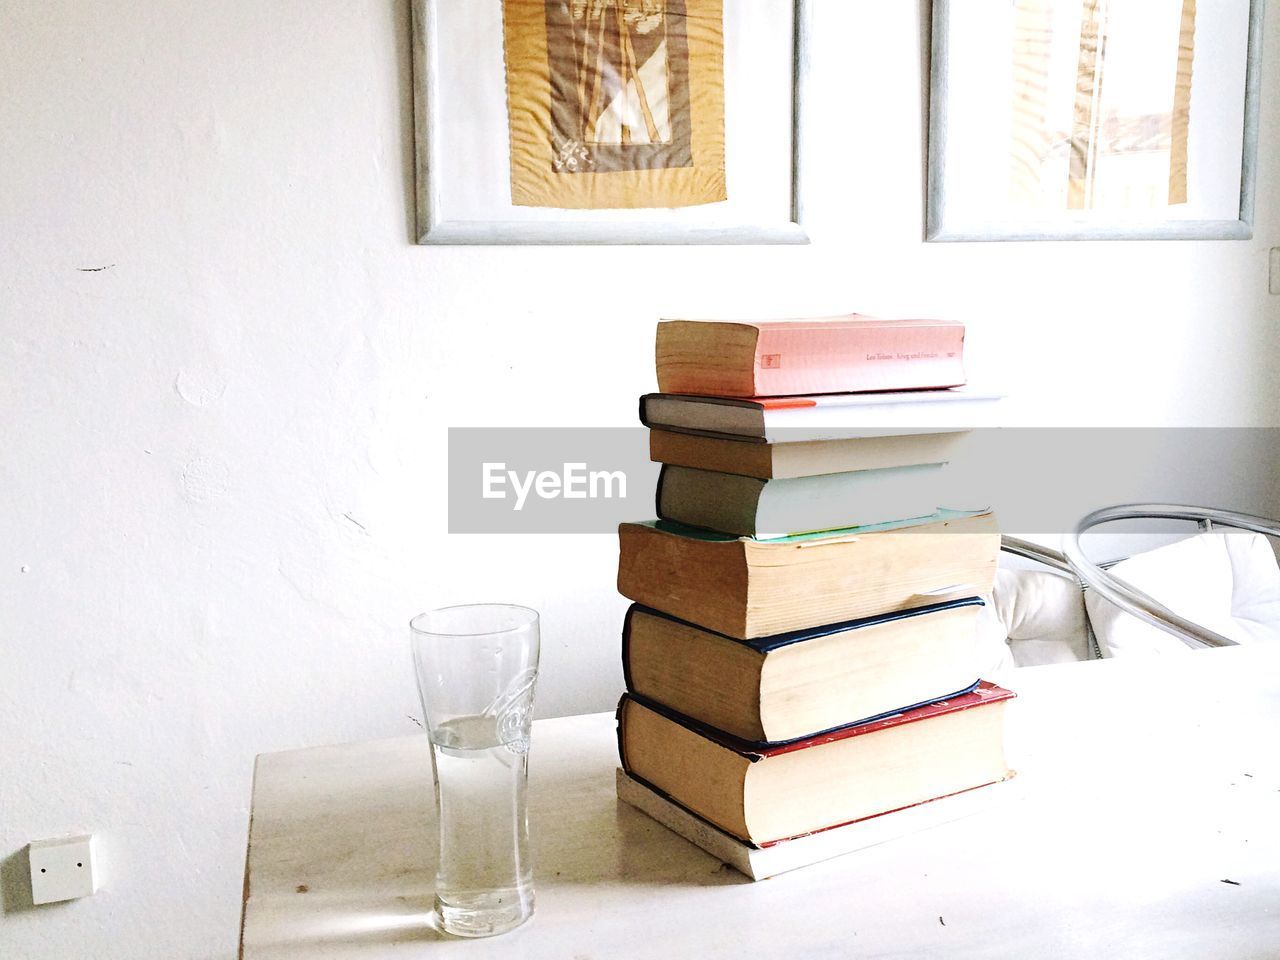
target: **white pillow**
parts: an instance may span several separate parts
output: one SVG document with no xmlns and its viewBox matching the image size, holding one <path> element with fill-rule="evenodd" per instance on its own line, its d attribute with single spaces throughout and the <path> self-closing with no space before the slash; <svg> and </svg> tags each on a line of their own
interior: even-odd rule
<svg viewBox="0 0 1280 960">
<path fill-rule="evenodd" d="M 1127 559 L 1111 567 L 1109 571 L 1183 617 L 1242 644 L 1280 641 L 1280 569 L 1267 538 L 1257 534 L 1201 534 Z M 1086 594 L 1087 609 L 1103 655 L 1175 654 L 1193 649 L 1176 638 L 1128 613 L 1090 590 Z"/>
<path fill-rule="evenodd" d="M 1048 572 L 1003 568 L 998 570 L 992 595 L 978 619 L 982 650 L 991 666 L 1027 666 L 1089 659 L 1090 652 L 1082 591 L 1075 579 Z"/>
<path fill-rule="evenodd" d="M 1241 632 L 1239 636 L 1227 634 L 1242 643 L 1248 642 L 1240 638 L 1248 634 L 1253 641 L 1280 642 L 1280 567 L 1270 541 L 1260 534 L 1229 534 L 1224 537 L 1233 572 L 1232 617 Z"/>
</svg>

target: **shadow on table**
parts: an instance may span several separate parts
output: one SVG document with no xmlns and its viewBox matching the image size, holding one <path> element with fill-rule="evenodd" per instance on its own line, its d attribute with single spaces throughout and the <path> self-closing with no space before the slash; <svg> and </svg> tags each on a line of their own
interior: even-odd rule
<svg viewBox="0 0 1280 960">
<path fill-rule="evenodd" d="M 531 817 L 530 830 L 537 881 L 553 884 L 619 885 L 686 886 L 728 886 L 752 881 L 642 813 L 610 796 L 596 803 L 577 808 L 577 815 Z"/>
<path fill-rule="evenodd" d="M 431 925 L 437 845 L 428 756 L 410 764 L 397 754 L 404 745 L 391 741 L 365 746 L 371 758 L 353 774 L 345 768 L 351 761 L 341 747 L 299 754 L 292 767 L 276 760 L 277 769 L 259 770 L 256 790 L 267 793 L 312 776 L 325 786 L 257 817 L 252 827 L 244 936 L 247 956 L 320 953 L 326 945 L 373 946 L 454 939 Z M 595 887 L 594 909 L 631 898 L 633 887 L 666 888 L 678 897 L 681 889 L 734 886 L 751 881 L 615 797 L 612 768 L 562 772 L 550 766 L 543 782 L 554 784 L 554 801 L 546 787 L 529 809 L 530 843 L 537 895 L 554 901 L 557 888 Z M 325 767 L 343 768 L 341 776 Z"/>
<path fill-rule="evenodd" d="M 371 906 L 359 896 L 337 891 L 331 894 L 310 897 L 306 912 L 279 910 L 279 923 L 269 924 L 270 936 L 245 942 L 247 946 L 258 950 L 285 947 L 295 950 L 332 945 L 368 946 L 401 943 L 444 941 L 456 939 L 436 929 L 433 911 L 433 896 L 429 893 L 417 896 L 397 896 L 384 905 Z M 307 895 L 304 889 L 298 893 L 299 898 Z"/>
</svg>

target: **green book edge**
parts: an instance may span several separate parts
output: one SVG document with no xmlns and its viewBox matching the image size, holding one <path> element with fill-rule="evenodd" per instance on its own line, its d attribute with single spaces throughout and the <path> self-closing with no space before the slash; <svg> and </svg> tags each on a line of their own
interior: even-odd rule
<svg viewBox="0 0 1280 960">
<path fill-rule="evenodd" d="M 979 516 L 988 511 L 962 511 L 943 509 L 929 515 L 876 524 L 799 534 L 778 538 L 743 537 L 717 533 L 687 526 L 676 522 L 665 520 L 639 521 L 639 525 L 695 540 L 711 542 L 731 542 L 747 540 L 764 544 L 782 544 L 840 538 L 855 535 L 875 533 Z"/>
</svg>

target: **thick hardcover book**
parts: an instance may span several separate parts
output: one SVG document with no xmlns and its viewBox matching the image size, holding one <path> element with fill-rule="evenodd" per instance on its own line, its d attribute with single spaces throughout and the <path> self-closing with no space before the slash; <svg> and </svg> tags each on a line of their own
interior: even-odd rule
<svg viewBox="0 0 1280 960">
<path fill-rule="evenodd" d="M 983 602 L 975 596 L 922 607 L 746 641 L 734 639 L 636 604 L 627 611 L 622 638 L 623 666 L 628 692 L 748 742 L 769 743 L 789 741 L 971 689 L 978 675 L 975 622 Z"/>
<path fill-rule="evenodd" d="M 616 790 L 618 798 L 753 880 L 760 880 L 950 823 L 990 810 L 994 802 L 1007 794 L 1008 786 L 987 785 L 785 841 L 759 846 L 740 840 L 693 813 L 652 787 L 632 777 L 620 768 L 616 772 Z"/>
<path fill-rule="evenodd" d="M 779 745 L 750 744 L 655 704 L 625 694 L 618 707 L 620 757 L 625 771 L 736 838 L 759 846 L 829 829 L 1008 778 L 1003 746 L 1003 707 L 1014 694 L 984 681 L 973 691 L 881 718 Z"/>
<path fill-rule="evenodd" d="M 763 440 L 769 442 L 799 442 L 952 432 L 999 425 L 995 417 L 1001 395 L 966 387 L 957 389 L 751 399 L 659 393 L 642 396 L 639 416 L 643 424 L 653 428 L 713 437 Z"/>
<path fill-rule="evenodd" d="M 874 525 L 935 515 L 948 494 L 942 485 L 944 464 L 934 464 L 837 473 L 790 479 L 764 480 L 684 467 L 663 466 L 655 499 L 659 518 L 721 533 L 765 540 L 821 531 Z"/>
<path fill-rule="evenodd" d="M 943 513 L 919 522 L 883 525 L 764 541 L 718 535 L 663 521 L 621 524 L 618 589 L 628 599 L 733 638 L 749 639 L 928 605 L 946 597 L 985 595 L 992 589 L 1001 539 L 993 515 Z"/>
<path fill-rule="evenodd" d="M 767 442 L 762 439 L 713 437 L 656 429 L 650 431 L 650 459 L 664 464 L 765 479 L 783 479 L 808 477 L 854 471 L 946 463 L 956 455 L 968 434 L 965 430 L 943 433 L 788 442 Z"/>
<path fill-rule="evenodd" d="M 662 392 L 742 397 L 914 389 L 956 386 L 965 383 L 963 352 L 965 329 L 959 322 L 926 320 L 883 320 L 853 315 L 846 317 L 809 320 L 735 322 L 670 320 L 658 324 L 656 343 L 657 377 Z"/>
</svg>

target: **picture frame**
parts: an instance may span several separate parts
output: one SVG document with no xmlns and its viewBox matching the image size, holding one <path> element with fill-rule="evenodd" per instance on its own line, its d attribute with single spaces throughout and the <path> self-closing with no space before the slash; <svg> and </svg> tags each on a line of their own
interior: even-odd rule
<svg viewBox="0 0 1280 960">
<path fill-rule="evenodd" d="M 1252 237 L 1264 0 L 1225 0 L 1217 4 L 1167 0 L 1157 16 L 1150 4 L 1143 7 L 1141 26 L 1134 5 L 1096 0 L 1043 0 L 1025 4 L 1003 0 L 933 0 L 926 232 L 927 241 L 987 241 L 1121 239 L 1247 239 Z M 992 61 L 1011 63 L 1011 70 L 983 68 Z"/>
<path fill-rule="evenodd" d="M 805 87 L 809 49 L 809 0 L 763 0 L 721 0 L 484 0 L 412 0 L 413 85 L 417 242 L 426 245 L 596 244 L 807 244 L 804 220 Z M 665 11 L 688 4 L 724 12 L 717 52 L 691 15 L 673 16 Z M 716 154 L 714 112 L 707 105 L 718 54 L 723 57 L 721 152 Z M 744 17 L 765 15 L 790 29 L 744 31 Z M 566 169 L 582 155 L 595 166 L 588 177 L 569 177 Z M 667 32 L 659 49 L 640 32 L 655 23 Z M 560 139 L 561 128 L 577 123 L 573 138 Z M 624 110 L 634 125 L 619 134 Z M 617 15 L 617 42 L 607 43 Z M 700 131 L 711 146 L 699 153 Z M 648 22 L 622 25 L 645 15 Z"/>
</svg>

